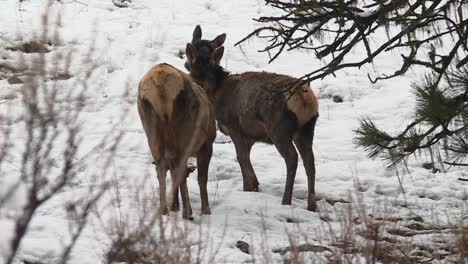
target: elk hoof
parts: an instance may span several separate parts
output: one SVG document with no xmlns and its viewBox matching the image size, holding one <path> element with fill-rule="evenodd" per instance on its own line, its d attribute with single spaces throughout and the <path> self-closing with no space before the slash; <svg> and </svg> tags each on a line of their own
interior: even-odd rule
<svg viewBox="0 0 468 264">
<path fill-rule="evenodd" d="M 316 203 L 312 203 L 314 204 L 309 204 L 307 208 L 308 211 L 311 211 L 316 212 L 317 211 L 317 207 Z"/>
<path fill-rule="evenodd" d="M 211 215 L 211 213 L 210 208 L 204 208 L 206 209 L 202 209 L 201 213 L 205 215 Z"/>
<path fill-rule="evenodd" d="M 258 192 L 259 190 L 258 185 L 245 185 L 243 188 L 244 191 L 249 192 Z"/>
<path fill-rule="evenodd" d="M 283 197 L 282 204 L 283 205 L 291 205 L 292 203 L 291 199 L 284 199 Z"/>
<path fill-rule="evenodd" d="M 190 220 L 190 221 L 194 220 L 193 216 L 191 214 L 187 214 L 183 213 L 183 219 Z"/>
<path fill-rule="evenodd" d="M 192 213 L 192 209 L 190 208 L 187 210 L 183 210 L 182 216 L 184 218 L 182 219 L 193 220 Z"/>
<path fill-rule="evenodd" d="M 175 212 L 179 211 L 180 207 L 179 209 L 179 204 L 177 203 L 173 203 L 171 206 L 171 211 Z"/>
<path fill-rule="evenodd" d="M 167 207 L 164 207 L 160 209 L 161 216 L 162 215 L 169 215 L 169 211 Z"/>
</svg>

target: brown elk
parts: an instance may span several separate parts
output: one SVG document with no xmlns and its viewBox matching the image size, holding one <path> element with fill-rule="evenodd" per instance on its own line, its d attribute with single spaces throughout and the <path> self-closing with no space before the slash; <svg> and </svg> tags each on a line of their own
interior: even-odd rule
<svg viewBox="0 0 468 264">
<path fill-rule="evenodd" d="M 224 133 L 230 135 L 235 146 L 238 161 L 242 171 L 244 191 L 258 191 L 259 184 L 250 160 L 250 151 L 255 142 L 273 143 L 286 162 L 287 174 L 285 190 L 281 204 L 291 205 L 293 187 L 298 161 L 298 155 L 294 147 L 293 142 L 301 155 L 307 176 L 308 182 L 308 210 L 316 211 L 315 190 L 315 166 L 314 155 L 312 147 L 315 127 L 318 116 L 318 101 L 310 87 L 306 84 L 295 90 L 287 90 L 283 88 L 298 80 L 289 76 L 265 72 L 247 72 L 239 74 L 231 74 L 225 70 L 219 64 L 224 52 L 223 44 L 226 34 L 220 35 L 211 41 L 201 39 L 201 29 L 198 25 L 193 33 L 192 42 L 187 44 L 186 52 L 187 58 L 185 65 L 193 79 L 203 86 L 213 104 L 219 128 Z"/>
<path fill-rule="evenodd" d="M 188 219 L 193 215 L 189 200 L 186 179 L 190 173 L 187 164 L 188 158 L 193 156 L 197 157 L 198 179 L 202 204 L 201 214 L 210 214 L 207 190 L 208 168 L 212 153 L 212 144 L 216 135 L 215 118 L 212 106 L 204 90 L 191 80 L 190 76 L 167 64 L 158 64 L 145 74 L 139 84 L 137 101 L 138 111 L 148 142 L 150 150 L 156 165 L 156 170 L 160 188 L 160 208 L 162 214 L 169 214 L 166 202 L 166 186 L 165 182 L 167 170 L 170 170 L 172 179 L 172 198 L 171 211 L 179 210 L 178 191 L 180 187 L 183 205 L 183 218 Z"/>
</svg>

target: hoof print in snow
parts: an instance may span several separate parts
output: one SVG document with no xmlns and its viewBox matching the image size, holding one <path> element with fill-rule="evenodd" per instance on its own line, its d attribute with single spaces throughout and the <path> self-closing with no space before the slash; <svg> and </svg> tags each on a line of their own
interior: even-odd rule
<svg viewBox="0 0 468 264">
<path fill-rule="evenodd" d="M 131 0 L 112 0 L 113 5 L 120 8 L 128 8 L 130 3 L 131 3 Z"/>
<path fill-rule="evenodd" d="M 417 222 L 424 222 L 423 218 L 422 217 L 418 215 L 415 215 L 410 217 L 406 220 L 411 220 Z"/>
<path fill-rule="evenodd" d="M 211 2 L 207 2 L 205 5 L 205 7 L 207 10 L 214 11 L 214 8 Z"/>
<path fill-rule="evenodd" d="M 331 222 L 334 220 L 328 215 L 321 215 L 320 218 L 321 221 L 327 222 Z"/>
<path fill-rule="evenodd" d="M 287 254 L 289 252 L 293 251 L 297 253 L 298 252 L 326 252 L 324 251 L 332 252 L 329 248 L 324 246 L 318 245 L 306 244 L 302 244 L 304 245 L 299 245 L 292 247 L 288 247 L 286 248 L 273 250 L 274 253 L 278 253 L 283 256 Z"/>
<path fill-rule="evenodd" d="M 433 173 L 437 173 L 442 171 L 438 168 L 434 166 L 434 163 L 430 162 L 426 162 L 428 163 L 424 163 L 423 162 L 422 167 L 427 170 L 431 170 L 432 172 Z"/>
<path fill-rule="evenodd" d="M 12 77 L 7 80 L 8 83 L 12 85 L 16 84 L 20 84 L 24 83 L 21 79 L 15 76 Z"/>
<path fill-rule="evenodd" d="M 286 218 L 286 222 L 289 223 L 299 223 L 304 222 L 299 219 L 291 218 L 287 217 L 289 218 Z"/>
<path fill-rule="evenodd" d="M 236 247 L 240 249 L 243 253 L 250 254 L 249 244 L 241 240 L 239 240 L 238 242 L 237 240 Z"/>
<path fill-rule="evenodd" d="M 344 102 L 343 97 L 338 95 L 333 95 L 332 98 L 333 102 L 337 103 L 341 103 Z"/>
</svg>

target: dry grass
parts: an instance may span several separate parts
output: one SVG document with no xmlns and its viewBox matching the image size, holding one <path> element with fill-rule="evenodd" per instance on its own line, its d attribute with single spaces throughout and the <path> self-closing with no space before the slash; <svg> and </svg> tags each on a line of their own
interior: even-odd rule
<svg viewBox="0 0 468 264">
<path fill-rule="evenodd" d="M 320 208 L 321 225 L 319 229 L 312 232 L 303 224 L 295 223 L 294 231 L 286 233 L 290 246 L 269 250 L 266 234 L 260 244 L 252 245 L 252 263 L 277 263 L 279 254 L 282 263 L 300 264 L 307 263 L 445 263 L 464 263 L 468 260 L 467 256 L 468 244 L 468 223 L 466 215 L 462 214 L 463 220 L 455 216 L 451 219 L 452 224 L 438 224 L 434 221 L 425 222 L 422 218 L 414 215 L 408 215 L 403 217 L 392 215 L 390 207 L 386 207 L 386 203 L 376 201 L 377 206 L 371 209 L 364 204 L 362 193 L 358 193 L 349 196 L 349 202 L 329 213 L 326 208 Z M 462 210 L 466 210 L 466 202 Z"/>
<path fill-rule="evenodd" d="M 154 190 L 146 188 L 150 176 L 146 175 L 139 184 L 126 184 L 127 190 L 122 191 L 120 187 L 121 182 L 114 182 L 111 200 L 115 201 L 114 212 L 106 216 L 95 212 L 107 232 L 110 243 L 104 257 L 106 263 L 174 263 L 215 263 L 222 241 L 214 244 L 210 232 L 209 224 L 196 224 L 190 221 L 181 219 L 178 213 L 173 213 L 169 216 L 161 215 L 157 206 L 159 199 L 155 194 Z"/>
<path fill-rule="evenodd" d="M 86 101 L 88 91 L 92 84 L 89 77 L 97 67 L 93 62 L 94 49 L 90 46 L 88 55 L 83 59 L 76 59 L 72 50 L 56 50 L 47 42 L 51 39 L 59 43 L 60 36 L 59 31 L 60 25 L 50 22 L 50 10 L 46 10 L 42 20 L 42 30 L 33 39 L 9 48 L 19 59 L 14 64 L 10 73 L 20 80 L 17 97 L 12 97 L 3 102 L 0 114 L 0 146 L 0 181 L 6 180 L 12 184 L 6 185 L 0 195 L 0 210 L 16 195 L 23 195 L 24 205 L 20 206 L 12 220 L 15 225 L 10 245 L 6 252 L 1 252 L 7 264 L 19 261 L 27 262 L 29 260 L 19 258 L 22 247 L 22 243 L 29 233 L 31 224 L 36 216 L 36 212 L 49 201 L 61 196 L 64 191 L 74 192 L 73 198 L 63 202 L 69 226 L 68 240 L 63 241 L 63 246 L 56 257 L 58 263 L 67 263 L 77 241 L 87 224 L 92 209 L 107 191 L 109 186 L 102 176 L 107 174 L 123 133 L 120 129 L 112 129 L 86 153 L 81 153 L 88 136 L 83 128 L 83 116 L 87 106 Z M 78 61 L 82 67 L 73 84 L 66 87 L 55 80 L 62 80 L 70 77 L 70 65 Z M 83 176 L 95 179 L 96 184 L 87 186 L 85 191 L 72 189 Z M 21 105 L 20 114 L 14 115 L 15 111 L 11 111 L 16 105 Z M 16 168 L 16 170 L 3 171 L 7 164 Z"/>
</svg>

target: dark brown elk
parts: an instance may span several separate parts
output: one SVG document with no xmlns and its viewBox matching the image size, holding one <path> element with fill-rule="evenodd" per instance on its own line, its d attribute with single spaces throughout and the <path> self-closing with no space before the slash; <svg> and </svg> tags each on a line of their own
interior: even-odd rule
<svg viewBox="0 0 468 264">
<path fill-rule="evenodd" d="M 172 199 L 171 210 L 176 212 L 179 208 L 178 197 L 178 191 L 180 187 L 183 205 L 183 217 L 188 220 L 193 213 L 190 205 L 186 180 L 190 172 L 187 166 L 188 157 L 197 157 L 198 179 L 202 204 L 201 214 L 210 214 L 207 190 L 208 168 L 212 153 L 212 144 L 216 135 L 215 118 L 212 106 L 204 90 L 198 85 L 190 80 L 190 76 L 167 64 L 158 64 L 145 74 L 139 84 L 137 101 L 138 111 L 148 142 L 149 147 L 156 166 L 156 170 L 160 188 L 160 208 L 162 214 L 169 214 L 166 202 L 166 174 L 169 169 L 171 173 L 172 181 Z"/>
<path fill-rule="evenodd" d="M 225 34 L 220 35 L 211 41 L 201 39 L 201 28 L 197 26 L 193 34 L 192 42 L 187 44 L 186 52 L 187 56 L 185 67 L 190 71 L 191 77 L 204 87 L 213 105 L 220 130 L 231 137 L 235 146 L 238 161 L 242 171 L 244 191 L 258 191 L 259 184 L 250 160 L 250 151 L 255 142 L 273 143 L 286 162 L 287 174 L 285 190 L 281 204 L 290 205 L 292 200 L 293 187 L 298 161 L 298 155 L 294 146 L 293 141 L 301 155 L 307 176 L 308 182 L 308 210 L 316 211 L 315 190 L 315 177 L 316 171 L 313 151 L 312 147 L 315 127 L 318 116 L 318 100 L 307 83 L 298 89 L 284 90 L 288 85 L 299 80 L 289 76 L 265 72 L 247 72 L 239 74 L 231 74 L 225 70 L 219 64 L 224 51 L 223 43 L 225 39 Z"/>
</svg>

